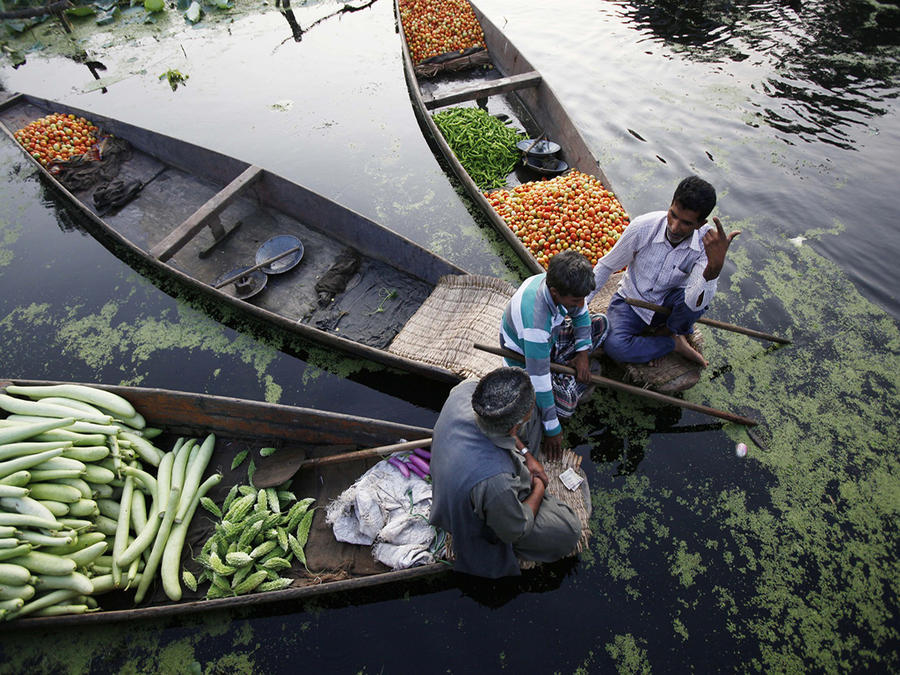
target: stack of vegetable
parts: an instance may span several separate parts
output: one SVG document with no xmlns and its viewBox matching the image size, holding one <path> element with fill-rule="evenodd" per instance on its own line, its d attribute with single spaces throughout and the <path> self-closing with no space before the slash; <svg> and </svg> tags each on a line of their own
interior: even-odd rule
<svg viewBox="0 0 900 675">
<path fill-rule="evenodd" d="M 293 493 L 286 490 L 289 482 L 277 488 L 255 488 L 250 485 L 234 485 L 224 500 L 221 508 L 208 498 L 202 500 L 203 506 L 219 519 L 212 535 L 205 543 L 195 559 L 203 569 L 196 579 L 187 569 L 184 574 L 185 583 L 196 590 L 198 583 L 209 581 L 210 585 L 206 595 L 207 599 L 229 597 L 255 592 L 281 590 L 291 585 L 293 578 L 282 577 L 279 573 L 292 567 L 293 558 L 307 567 L 305 549 L 315 511 L 310 508 L 315 498 L 306 498 L 298 501 Z M 233 464 L 233 469 L 244 459 L 242 454 Z"/>
<path fill-rule="evenodd" d="M 146 428 L 144 419 L 127 400 L 111 392 L 81 385 L 8 386 L 0 397 L 0 408 L 10 413 L 0 424 L 0 610 L 4 618 L 86 612 L 98 608 L 94 595 L 136 586 L 135 602 L 141 602 L 158 572 L 169 598 L 180 599 L 178 576 L 181 553 L 188 527 L 201 497 L 222 478 L 215 474 L 201 484 L 216 438 L 211 434 L 203 441 L 179 439 L 171 451 L 163 453 L 150 441 L 160 430 Z"/>
<path fill-rule="evenodd" d="M 476 46 L 485 47 L 483 32 L 471 6 L 467 0 L 400 0 L 398 7 L 401 20 L 412 60 L 415 64 L 435 56 Z"/>
<path fill-rule="evenodd" d="M 544 268 L 551 257 L 562 250 L 573 249 L 583 254 L 593 265 L 611 249 L 629 223 L 629 218 L 624 208 L 614 195 L 606 189 L 596 177 L 574 170 L 553 179 L 526 183 L 509 190 L 498 190 L 485 195 L 491 205 Z"/>
<path fill-rule="evenodd" d="M 411 453 L 398 453 L 388 458 L 387 462 L 396 468 L 406 477 L 412 475 L 416 475 L 424 480 L 430 480 L 430 462 L 431 454 L 428 450 L 421 448 L 415 448 Z"/>
<path fill-rule="evenodd" d="M 83 155 L 89 151 L 96 142 L 97 127 L 84 118 L 72 114 L 52 113 L 32 122 L 15 132 L 14 137 L 35 159 L 45 166 L 54 162 L 64 162 L 74 157 Z"/>
<path fill-rule="evenodd" d="M 453 107 L 437 113 L 433 116 L 434 121 L 454 153 L 478 187 L 483 190 L 505 186 L 507 176 L 515 169 L 519 159 L 519 152 L 515 145 L 525 138 L 525 134 L 518 132 L 499 119 L 480 108 L 472 107 Z"/>
</svg>

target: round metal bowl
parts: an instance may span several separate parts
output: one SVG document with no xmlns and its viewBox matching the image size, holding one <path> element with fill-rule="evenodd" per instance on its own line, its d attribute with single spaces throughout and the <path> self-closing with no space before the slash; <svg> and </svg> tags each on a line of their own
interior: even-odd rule
<svg viewBox="0 0 900 675">
<path fill-rule="evenodd" d="M 535 142 L 535 139 L 527 139 L 517 143 L 516 146 L 520 151 L 530 156 L 541 157 L 548 157 L 560 151 L 561 146 L 555 142 L 544 139 Z"/>
<path fill-rule="evenodd" d="M 541 159 L 527 157 L 523 164 L 529 169 L 539 174 L 549 176 L 556 176 L 568 170 L 569 166 L 566 162 L 555 158 Z"/>
<path fill-rule="evenodd" d="M 296 266 L 302 258 L 304 253 L 304 248 L 300 239 L 292 235 L 278 235 L 271 238 L 262 244 L 255 255 L 255 263 L 258 265 L 267 260 L 293 248 L 299 247 L 298 251 L 287 255 L 261 268 L 265 274 L 278 274 L 286 272 Z"/>
<path fill-rule="evenodd" d="M 266 286 L 268 279 L 268 275 L 258 269 L 221 288 L 223 292 L 233 295 L 239 299 L 247 299 L 261 292 Z M 242 266 L 234 269 L 226 273 L 221 275 L 213 282 L 213 286 L 246 270 L 250 269 L 253 266 Z"/>
</svg>

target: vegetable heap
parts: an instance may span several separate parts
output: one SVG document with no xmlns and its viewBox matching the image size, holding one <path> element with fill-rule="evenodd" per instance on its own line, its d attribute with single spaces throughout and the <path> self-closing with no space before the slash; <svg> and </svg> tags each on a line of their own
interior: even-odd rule
<svg viewBox="0 0 900 675">
<path fill-rule="evenodd" d="M 515 144 L 526 137 L 497 118 L 480 108 L 466 107 L 453 107 L 435 114 L 433 119 L 454 153 L 478 187 L 483 190 L 506 186 L 506 178 L 515 168 L 519 160 L 519 152 Z"/>
<path fill-rule="evenodd" d="M 281 590 L 291 585 L 293 578 L 280 576 L 279 572 L 291 568 L 294 557 L 306 568 L 305 548 L 309 535 L 315 510 L 310 508 L 315 498 L 308 498 L 297 501 L 295 495 L 285 489 L 290 481 L 277 488 L 255 488 L 250 485 L 234 485 L 220 508 L 208 497 L 202 501 L 204 507 L 219 518 L 213 534 L 205 543 L 195 560 L 204 568 L 197 579 L 187 569 L 184 574 L 184 582 L 195 590 L 199 582 L 209 581 L 210 585 L 206 595 L 207 599 L 230 597 L 248 593 Z M 241 453 L 235 459 L 231 468 L 236 468 L 247 454 Z M 251 460 L 250 481 L 254 466 Z"/>
<path fill-rule="evenodd" d="M 401 20 L 413 63 L 419 63 L 426 59 L 449 52 L 458 51 L 477 46 L 485 47 L 483 32 L 472 9 L 467 0 L 399 0 L 399 11 Z"/>
<path fill-rule="evenodd" d="M 150 441 L 160 430 L 146 428 L 144 419 L 127 400 L 111 392 L 80 385 L 8 386 L 0 398 L 0 408 L 10 413 L 0 424 L 0 615 L 7 620 L 30 615 L 82 613 L 98 609 L 95 595 L 136 585 L 135 602 L 140 603 L 159 572 L 167 596 L 180 599 L 179 566 L 186 533 L 201 498 L 222 479 L 218 473 L 201 482 L 216 441 L 212 433 L 203 441 L 178 439 L 172 451 L 164 453 Z"/>
<path fill-rule="evenodd" d="M 53 113 L 34 121 L 14 133 L 14 137 L 33 157 L 45 166 L 54 162 L 64 162 L 76 156 L 83 155 L 91 149 L 96 142 L 97 127 L 82 117 L 77 117 L 72 114 Z"/>
<path fill-rule="evenodd" d="M 491 205 L 532 253 L 540 264 L 546 267 L 551 257 L 562 250 L 573 249 L 583 254 L 593 265 L 612 248 L 630 221 L 625 210 L 613 194 L 605 189 L 598 178 L 573 170 L 565 174 L 549 180 L 530 182 L 508 190 L 499 190 L 485 195 Z"/>
</svg>

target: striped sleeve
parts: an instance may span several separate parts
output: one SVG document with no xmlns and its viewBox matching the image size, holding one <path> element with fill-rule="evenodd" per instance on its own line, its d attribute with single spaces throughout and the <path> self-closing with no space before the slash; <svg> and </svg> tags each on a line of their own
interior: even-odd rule
<svg viewBox="0 0 900 675">
<path fill-rule="evenodd" d="M 578 313 L 571 316 L 574 333 L 575 343 L 575 352 L 579 351 L 590 350 L 592 346 L 592 341 L 591 318 L 585 302 L 585 304 Z"/>
<path fill-rule="evenodd" d="M 557 416 L 550 372 L 550 360 L 552 325 L 553 318 L 541 291 L 543 285 L 539 282 L 530 284 L 519 307 L 524 339 L 523 347 L 526 367 L 536 394 L 536 403 L 540 411 L 545 435 L 552 436 L 561 433 L 561 427 Z"/>
<path fill-rule="evenodd" d="M 508 346 L 524 355 L 525 367 L 536 393 L 536 404 L 540 411 L 544 434 L 551 437 L 562 432 L 557 416 L 550 374 L 550 356 L 552 323 L 553 319 L 551 311 L 542 295 L 543 281 L 546 274 L 539 274 L 528 279 L 518 289 L 505 310 L 502 325 L 502 333 L 504 341 L 510 341 Z M 588 314 L 588 338 L 590 341 L 590 319 Z"/>
</svg>

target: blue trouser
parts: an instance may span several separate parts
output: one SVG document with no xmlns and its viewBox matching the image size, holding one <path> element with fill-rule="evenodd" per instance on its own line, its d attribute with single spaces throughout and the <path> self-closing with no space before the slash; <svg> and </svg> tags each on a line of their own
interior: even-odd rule
<svg viewBox="0 0 900 675">
<path fill-rule="evenodd" d="M 672 336 L 642 336 L 649 326 L 620 295 L 614 294 L 606 314 L 610 324 L 610 332 L 603 345 L 604 352 L 613 360 L 624 363 L 644 363 L 659 358 L 673 351 L 675 344 Z M 689 335 L 693 330 L 693 325 L 705 310 L 693 311 L 684 303 L 684 288 L 678 288 L 670 290 L 661 304 L 672 309 L 672 313 L 667 316 L 658 312 L 653 315 L 649 328 L 655 327 L 665 324 L 673 335 Z"/>
</svg>

